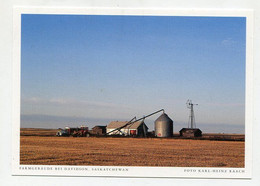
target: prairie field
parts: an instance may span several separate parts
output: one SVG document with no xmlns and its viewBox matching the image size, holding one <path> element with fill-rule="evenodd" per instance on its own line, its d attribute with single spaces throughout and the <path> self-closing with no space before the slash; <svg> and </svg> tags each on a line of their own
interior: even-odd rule
<svg viewBox="0 0 260 186">
<path fill-rule="evenodd" d="M 34 128 L 21 128 L 20 133 L 21 136 L 55 136 L 57 131 L 59 130 L 55 129 L 50 129 Z"/>
<path fill-rule="evenodd" d="M 20 164 L 29 165 L 84 165 L 107 166 L 158 166 L 181 167 L 244 167 L 244 141 L 219 141 L 203 140 L 181 139 L 137 138 L 122 138 L 100 137 L 66 137 L 44 136 L 31 136 L 21 135 L 20 140 Z"/>
</svg>

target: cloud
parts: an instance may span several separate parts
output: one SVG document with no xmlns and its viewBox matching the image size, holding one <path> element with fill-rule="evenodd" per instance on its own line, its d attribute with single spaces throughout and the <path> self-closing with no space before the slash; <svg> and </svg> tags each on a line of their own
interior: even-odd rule
<svg viewBox="0 0 260 186">
<path fill-rule="evenodd" d="M 61 99 L 53 98 L 49 100 L 46 101 L 50 103 L 51 103 L 65 105 L 63 104 L 68 104 L 68 101 L 64 99 Z"/>
<path fill-rule="evenodd" d="M 86 100 L 73 99 L 59 98 L 50 98 L 50 99 L 35 97 L 29 98 L 22 98 L 21 103 L 21 114 L 34 114 L 62 116 L 90 117 L 107 118 L 115 118 L 119 116 L 125 118 L 131 117 L 137 109 L 136 108 L 132 108 L 126 105 L 107 102 L 103 102 Z"/>
<path fill-rule="evenodd" d="M 40 104 L 44 105 L 47 104 L 55 106 L 71 106 L 75 105 L 80 106 L 88 106 L 97 107 L 114 108 L 130 108 L 124 105 L 117 104 L 106 102 L 101 102 L 85 100 L 70 99 L 60 98 L 55 98 L 45 99 L 37 97 L 32 97 L 30 98 L 22 98 L 22 104 Z"/>
<path fill-rule="evenodd" d="M 221 44 L 226 47 L 234 46 L 236 44 L 236 40 L 235 42 L 232 38 L 228 38 L 223 40 L 222 39 Z"/>
<path fill-rule="evenodd" d="M 210 106 L 223 107 L 245 107 L 245 104 L 241 103 L 208 103 L 206 104 Z"/>
<path fill-rule="evenodd" d="M 23 104 L 24 103 L 40 103 L 44 100 L 43 99 L 36 97 L 30 97 L 32 98 L 28 98 L 22 99 Z"/>
</svg>

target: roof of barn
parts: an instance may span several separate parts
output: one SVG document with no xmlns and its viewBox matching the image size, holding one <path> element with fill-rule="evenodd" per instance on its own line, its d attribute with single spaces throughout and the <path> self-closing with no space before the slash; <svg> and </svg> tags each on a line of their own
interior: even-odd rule
<svg viewBox="0 0 260 186">
<path fill-rule="evenodd" d="M 114 121 L 110 122 L 107 126 L 107 130 L 108 128 L 111 129 L 115 129 L 121 127 L 129 122 L 127 121 Z M 148 128 L 143 121 L 137 121 L 139 122 L 135 122 L 123 128 L 124 129 L 137 129 L 143 122 L 145 126 L 146 127 Z"/>
<path fill-rule="evenodd" d="M 198 128 L 183 128 L 179 131 L 182 132 L 189 131 L 190 130 L 203 132 Z"/>
<path fill-rule="evenodd" d="M 98 128 L 106 128 L 106 126 L 96 125 L 98 126 L 95 126 L 91 129 Z"/>
</svg>

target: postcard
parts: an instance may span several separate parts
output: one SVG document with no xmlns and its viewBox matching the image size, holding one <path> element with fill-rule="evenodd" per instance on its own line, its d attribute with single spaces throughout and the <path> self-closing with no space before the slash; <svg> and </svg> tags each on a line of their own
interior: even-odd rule
<svg viewBox="0 0 260 186">
<path fill-rule="evenodd" d="M 12 167 L 13 175 L 91 176 L 126 177 L 235 178 L 251 178 L 252 166 L 252 82 L 253 72 L 252 49 L 253 13 L 249 10 L 185 10 L 163 9 L 92 8 L 35 8 L 15 7 L 14 12 L 13 89 L 14 94 L 13 113 L 13 156 Z"/>
</svg>

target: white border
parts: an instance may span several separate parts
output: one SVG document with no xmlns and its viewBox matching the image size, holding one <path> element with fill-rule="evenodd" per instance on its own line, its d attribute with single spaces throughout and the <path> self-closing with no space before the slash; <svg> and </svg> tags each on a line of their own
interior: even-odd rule
<svg viewBox="0 0 260 186">
<path fill-rule="evenodd" d="M 252 133 L 253 111 L 253 28 L 253 10 L 229 10 L 189 9 L 175 9 L 135 8 L 70 8 L 26 7 L 15 7 L 13 15 L 13 83 L 13 116 L 12 157 L 12 175 L 42 175 L 65 176 L 105 176 L 128 177 L 175 177 L 198 178 L 251 178 L 252 174 Z M 246 17 L 247 21 L 246 30 L 247 28 L 246 55 L 246 118 L 245 137 L 245 168 L 209 168 L 205 167 L 201 168 L 195 167 L 125 167 L 108 166 L 104 167 L 100 166 L 65 166 L 25 165 L 19 166 L 20 152 L 20 73 L 21 63 L 20 59 L 21 53 L 20 49 L 21 45 L 21 14 L 27 14 L 54 14 L 99 15 L 125 15 L 168 16 L 206 16 L 229 17 Z M 117 168 L 126 169 L 128 171 L 112 171 Z M 95 168 L 106 168 L 109 170 L 97 171 Z M 185 170 L 192 170 L 196 172 L 185 172 Z M 82 171 L 81 168 L 87 168 L 87 171 Z M 38 170 L 43 168 L 53 170 Z M 241 173 L 230 173 L 233 171 L 237 171 Z M 224 170 L 228 171 L 226 173 L 220 172 Z M 68 171 L 67 168 L 74 169 Z M 211 172 L 214 170 L 219 172 Z"/>
</svg>

